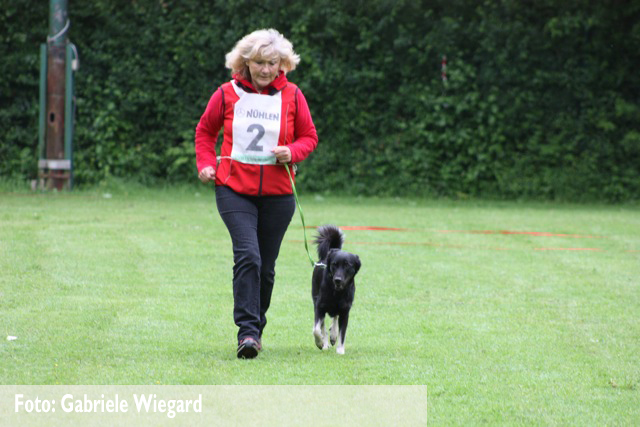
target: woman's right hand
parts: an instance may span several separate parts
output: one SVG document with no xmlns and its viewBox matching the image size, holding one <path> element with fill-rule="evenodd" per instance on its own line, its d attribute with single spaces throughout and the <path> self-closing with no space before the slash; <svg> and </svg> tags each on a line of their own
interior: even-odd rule
<svg viewBox="0 0 640 427">
<path fill-rule="evenodd" d="M 211 166 L 209 166 L 204 168 L 200 171 L 198 176 L 202 183 L 207 183 L 211 181 L 215 179 L 216 170 Z"/>
</svg>

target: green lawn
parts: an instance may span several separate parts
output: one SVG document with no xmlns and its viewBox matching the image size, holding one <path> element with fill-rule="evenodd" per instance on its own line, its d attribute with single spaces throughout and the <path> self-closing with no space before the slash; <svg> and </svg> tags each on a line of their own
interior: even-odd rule
<svg viewBox="0 0 640 427">
<path fill-rule="evenodd" d="M 125 186 L 112 190 L 89 190 L 63 194 L 0 193 L 0 380 L 2 384 L 426 384 L 429 388 L 429 424 L 632 425 L 640 421 L 640 207 L 623 206 L 387 199 L 301 197 L 307 225 L 398 227 L 401 231 L 346 230 L 346 249 L 360 255 L 362 263 L 344 356 L 316 349 L 312 335 L 313 313 L 310 292 L 311 269 L 304 252 L 302 227 L 297 213 L 283 243 L 263 351 L 256 360 L 242 361 L 235 358 L 236 328 L 232 320 L 232 261 L 230 239 L 216 210 L 212 189 L 203 187 L 162 190 L 129 189 Z"/>
</svg>

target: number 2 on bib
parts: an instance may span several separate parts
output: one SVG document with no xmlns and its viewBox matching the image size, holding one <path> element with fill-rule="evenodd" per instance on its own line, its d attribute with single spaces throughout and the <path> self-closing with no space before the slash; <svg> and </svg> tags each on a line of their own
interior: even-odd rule
<svg viewBox="0 0 640 427">
<path fill-rule="evenodd" d="M 245 151 L 264 152 L 264 147 L 258 144 L 265 134 L 265 129 L 262 125 L 258 124 L 251 124 L 247 129 L 247 133 L 254 133 L 257 129 L 257 133 L 253 140 L 250 142 Z"/>
</svg>

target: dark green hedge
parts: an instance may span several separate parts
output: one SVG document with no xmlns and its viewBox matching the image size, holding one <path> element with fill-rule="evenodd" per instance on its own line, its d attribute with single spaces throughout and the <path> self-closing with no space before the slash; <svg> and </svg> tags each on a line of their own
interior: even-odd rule
<svg viewBox="0 0 640 427">
<path fill-rule="evenodd" d="M 146 183 L 196 180 L 193 146 L 194 129 L 213 89 L 229 78 L 223 57 L 239 37 L 257 28 L 274 27 L 287 35 L 303 60 L 289 78 L 300 85 L 308 99 L 321 141 L 317 151 L 300 167 L 299 184 L 303 191 L 335 191 L 371 195 L 430 195 L 620 201 L 640 199 L 640 1 L 517 1 L 323 1 L 309 2 L 98 0 L 90 2 L 70 2 L 71 38 L 80 52 L 81 67 L 77 75 L 77 118 L 74 162 L 76 183 L 95 183 L 112 176 L 131 178 Z M 36 175 L 39 44 L 45 40 L 48 26 L 48 1 L 10 1 L 0 12 L 0 92 L 0 175 L 29 180 Z M 448 57 L 448 82 L 441 80 L 440 64 L 443 54 Z"/>
</svg>

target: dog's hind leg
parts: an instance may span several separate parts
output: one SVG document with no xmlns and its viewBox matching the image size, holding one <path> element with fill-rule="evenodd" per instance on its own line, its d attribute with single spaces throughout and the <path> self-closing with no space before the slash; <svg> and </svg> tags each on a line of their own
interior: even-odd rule
<svg viewBox="0 0 640 427">
<path fill-rule="evenodd" d="M 327 335 L 324 323 L 324 318 L 318 320 L 317 319 L 313 330 L 313 334 L 315 338 L 315 342 L 317 347 L 322 350 L 325 350 L 329 348 Z"/>
<path fill-rule="evenodd" d="M 346 335 L 349 314 L 348 313 L 343 313 L 339 315 L 338 322 L 339 327 L 338 334 L 338 338 L 336 352 L 342 355 L 346 353 L 344 347 Z"/>
<path fill-rule="evenodd" d="M 339 317 L 337 316 L 336 316 L 332 318 L 332 323 L 330 329 L 330 342 L 332 346 L 336 344 L 339 329 L 338 322 Z"/>
</svg>

